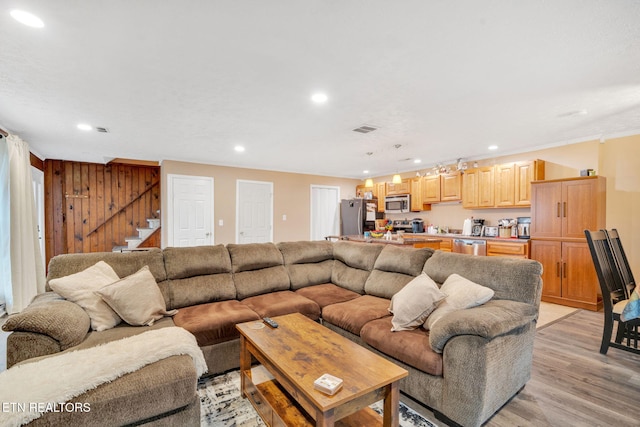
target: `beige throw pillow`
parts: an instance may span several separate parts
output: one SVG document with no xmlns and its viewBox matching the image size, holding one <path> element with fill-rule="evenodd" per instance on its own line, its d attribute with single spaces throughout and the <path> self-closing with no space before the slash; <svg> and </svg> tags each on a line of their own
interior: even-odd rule
<svg viewBox="0 0 640 427">
<path fill-rule="evenodd" d="M 49 285 L 53 291 L 68 300 L 77 304 L 84 309 L 89 316 L 92 330 L 101 331 L 112 328 L 121 322 L 120 317 L 98 296 L 93 292 L 120 279 L 111 266 L 104 261 L 100 261 L 94 265 L 80 272 L 59 278 L 50 280 Z"/>
<path fill-rule="evenodd" d="M 429 316 L 424 324 L 425 329 L 430 330 L 437 321 L 447 314 L 455 311 L 470 308 L 484 304 L 492 298 L 494 294 L 493 290 L 475 283 L 457 274 L 451 274 L 440 288 L 447 296 Z"/>
<path fill-rule="evenodd" d="M 124 321 L 131 325 L 135 326 L 152 325 L 155 321 L 160 319 L 166 315 L 172 316 L 177 313 L 177 310 L 167 311 L 165 301 L 159 288 L 152 274 L 149 270 L 148 266 L 144 266 L 139 271 L 116 282 L 102 288 L 96 292 Z"/>
<path fill-rule="evenodd" d="M 393 296 L 390 304 L 389 311 L 394 314 L 392 321 L 392 326 L 391 331 L 412 330 L 422 325 L 427 317 L 446 296 L 438 287 L 436 283 L 424 272 L 412 280 Z"/>
</svg>

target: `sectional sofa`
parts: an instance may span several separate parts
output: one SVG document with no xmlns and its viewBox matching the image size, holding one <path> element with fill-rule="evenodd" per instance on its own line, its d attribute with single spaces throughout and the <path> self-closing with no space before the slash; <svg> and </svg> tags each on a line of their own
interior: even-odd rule
<svg viewBox="0 0 640 427">
<path fill-rule="evenodd" d="M 299 312 L 407 369 L 410 375 L 401 382 L 401 391 L 433 409 L 438 418 L 465 426 L 480 426 L 522 388 L 530 377 L 535 329 L 541 293 L 541 266 L 537 261 L 498 257 L 476 257 L 439 251 L 363 243 L 314 241 L 252 244 L 234 244 L 184 248 L 167 248 L 126 254 L 116 253 L 71 254 L 54 257 L 49 265 L 47 282 L 81 271 L 102 260 L 109 264 L 121 278 L 130 275 L 147 265 L 164 297 L 167 310 L 178 309 L 176 316 L 162 318 L 152 326 L 130 326 L 124 323 L 102 332 L 90 331 L 87 315 L 81 307 L 51 292 L 40 295 L 23 312 L 8 320 L 5 328 L 13 331 L 7 342 L 7 366 L 27 363 L 167 326 L 177 325 L 191 332 L 204 354 L 211 375 L 239 367 L 239 336 L 235 327 L 237 323 Z M 127 424 L 198 425 L 199 403 L 196 391 L 197 380 L 192 361 L 186 356 L 173 356 L 126 375 L 75 398 L 76 402 L 91 402 L 91 412 L 83 414 L 46 413 L 31 424 L 40 425 L 76 423 L 102 425 Z M 451 313 L 443 317 L 428 331 L 423 328 L 391 332 L 393 316 L 389 313 L 390 299 L 423 271 L 439 284 L 455 273 L 494 291 L 491 300 L 480 306 Z"/>
</svg>

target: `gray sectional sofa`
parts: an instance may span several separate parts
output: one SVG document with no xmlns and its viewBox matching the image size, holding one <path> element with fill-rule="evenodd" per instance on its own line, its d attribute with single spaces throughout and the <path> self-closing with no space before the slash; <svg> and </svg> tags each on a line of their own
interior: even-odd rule
<svg viewBox="0 0 640 427">
<path fill-rule="evenodd" d="M 39 295 L 12 325 L 13 333 L 7 338 L 7 359 L 9 366 L 92 346 L 167 325 L 181 326 L 193 334 L 204 354 L 211 375 L 239 367 L 239 336 L 234 324 L 295 312 L 299 312 L 407 369 L 410 375 L 401 382 L 401 391 L 431 408 L 442 419 L 466 426 L 480 426 L 522 388 L 530 377 L 535 327 L 541 293 L 541 265 L 536 261 L 497 257 L 476 257 L 430 250 L 340 241 L 336 242 L 315 241 L 253 244 L 235 244 L 185 248 L 171 248 L 126 254 L 116 253 L 71 254 L 54 257 L 49 264 L 48 280 L 78 272 L 103 259 L 122 277 L 132 274 L 145 265 L 149 267 L 163 295 L 168 309 L 179 309 L 174 318 L 166 317 L 150 327 L 122 325 L 102 332 L 90 331 L 83 309 L 51 292 Z M 75 401 L 93 403 L 89 414 L 47 413 L 32 424 L 76 423 L 102 425 L 126 424 L 197 425 L 199 413 L 195 371 L 189 356 L 175 356 L 152 364 L 79 396 Z M 421 327 L 414 330 L 391 332 L 390 298 L 423 271 L 440 284 L 453 272 L 495 291 L 493 298 L 483 305 L 449 314 L 436 323 L 430 332 Z M 156 402 L 150 407 L 146 387 L 152 387 Z"/>
</svg>

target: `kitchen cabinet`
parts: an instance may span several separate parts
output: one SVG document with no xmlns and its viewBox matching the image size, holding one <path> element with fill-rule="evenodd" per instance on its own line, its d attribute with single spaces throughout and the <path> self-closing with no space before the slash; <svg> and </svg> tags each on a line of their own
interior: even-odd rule
<svg viewBox="0 0 640 427">
<path fill-rule="evenodd" d="M 370 191 L 372 189 L 367 189 L 364 184 L 361 184 L 356 186 L 356 198 L 364 198 L 364 195 L 366 191 Z"/>
<path fill-rule="evenodd" d="M 606 188 L 606 178 L 598 176 L 562 180 L 540 181 L 532 183 L 532 192 L 531 227 L 530 232 L 531 238 L 570 238 L 585 242 L 584 229 L 594 230 L 605 228 Z"/>
<path fill-rule="evenodd" d="M 377 207 L 378 212 L 384 212 L 385 210 L 386 183 L 384 182 L 374 183 L 373 192 L 375 198 L 376 196 L 378 204 L 378 209 Z"/>
<path fill-rule="evenodd" d="M 435 203 L 440 202 L 441 192 L 441 179 L 439 175 L 428 175 L 423 178 L 422 185 L 422 199 L 423 203 Z"/>
<path fill-rule="evenodd" d="M 493 241 L 489 240 L 487 243 L 487 256 L 503 256 L 519 258 L 529 258 L 529 240 L 500 241 Z"/>
<path fill-rule="evenodd" d="M 531 240 L 531 258 L 540 262 L 543 266 L 542 282 L 543 280 L 542 301 L 595 311 L 602 309 L 602 302 L 598 290 L 598 279 L 592 261 L 587 243 L 577 242 L 566 242 L 551 240 Z"/>
<path fill-rule="evenodd" d="M 453 201 L 457 201 L 461 200 L 462 196 L 462 174 L 458 171 L 453 173 L 440 175 L 440 201 L 444 202 Z"/>
<path fill-rule="evenodd" d="M 440 250 L 447 252 L 452 252 L 452 244 L 453 240 L 452 238 L 440 237 L 436 237 L 441 240 L 440 245 Z"/>
<path fill-rule="evenodd" d="M 462 190 L 463 208 L 479 208 L 494 207 L 494 193 L 495 189 L 494 178 L 494 166 L 469 169 L 464 173 Z"/>
<path fill-rule="evenodd" d="M 410 194 L 411 187 L 409 179 L 403 179 L 401 184 L 397 184 L 386 182 L 386 195 L 401 195 Z"/>
<path fill-rule="evenodd" d="M 410 193 L 411 197 L 410 202 L 410 210 L 413 212 L 418 212 L 424 210 L 423 207 L 422 189 L 423 181 L 423 177 L 415 177 L 410 180 Z"/>
<path fill-rule="evenodd" d="M 491 208 L 512 208 L 527 207 L 531 205 L 531 181 L 544 179 L 545 167 L 545 162 L 540 160 L 527 161 L 506 163 L 498 165 L 469 169 L 464 173 L 462 180 L 462 197 L 463 207 L 468 209 Z"/>
<path fill-rule="evenodd" d="M 424 177 L 422 183 L 422 200 L 423 204 L 453 201 L 458 201 L 462 199 L 462 181 L 460 172 L 453 172 L 455 173 L 436 175 L 429 175 Z"/>
<path fill-rule="evenodd" d="M 542 300 L 574 307 L 598 311 L 602 306 L 598 281 L 584 234 L 585 229 L 594 230 L 606 228 L 606 178 L 598 176 L 558 180 L 533 182 L 531 188 L 531 257 L 542 263 L 544 267 Z"/>
</svg>

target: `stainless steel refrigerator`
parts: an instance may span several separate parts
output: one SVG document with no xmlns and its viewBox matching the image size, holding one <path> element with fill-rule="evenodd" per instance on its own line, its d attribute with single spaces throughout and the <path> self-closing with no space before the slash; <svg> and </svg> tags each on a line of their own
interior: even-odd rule
<svg viewBox="0 0 640 427">
<path fill-rule="evenodd" d="M 341 220 L 341 235 L 362 235 L 365 230 L 371 230 L 375 229 L 375 220 L 382 218 L 383 214 L 377 212 L 377 199 L 368 199 L 356 198 L 354 199 L 343 199 L 340 204 Z"/>
</svg>

